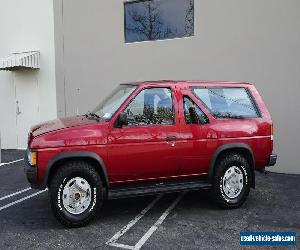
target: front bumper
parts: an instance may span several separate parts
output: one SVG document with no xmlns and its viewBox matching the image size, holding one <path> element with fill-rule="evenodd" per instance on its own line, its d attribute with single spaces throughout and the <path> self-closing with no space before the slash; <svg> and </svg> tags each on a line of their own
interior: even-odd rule
<svg viewBox="0 0 300 250">
<path fill-rule="evenodd" d="M 30 184 L 31 187 L 35 189 L 40 189 L 40 186 L 37 181 L 37 167 L 34 167 L 30 165 L 27 158 L 27 154 L 25 154 L 24 160 L 25 162 L 24 171 L 26 175 L 27 179 Z"/>
<path fill-rule="evenodd" d="M 269 160 L 267 166 L 274 166 L 276 164 L 277 160 L 277 155 L 276 154 L 272 154 L 269 156 Z"/>
</svg>

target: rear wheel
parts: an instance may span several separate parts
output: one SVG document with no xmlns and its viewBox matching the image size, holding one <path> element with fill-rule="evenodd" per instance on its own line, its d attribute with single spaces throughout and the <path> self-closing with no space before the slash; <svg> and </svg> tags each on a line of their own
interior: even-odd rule
<svg viewBox="0 0 300 250">
<path fill-rule="evenodd" d="M 87 224 L 96 216 L 97 212 L 102 205 L 103 197 L 103 189 L 100 177 L 93 167 L 87 163 L 82 161 L 74 161 L 66 163 L 64 166 L 60 166 L 58 170 L 54 175 L 50 183 L 50 200 L 52 209 L 55 216 L 63 225 L 70 227 L 79 227 Z"/>
<path fill-rule="evenodd" d="M 216 203 L 220 206 L 224 208 L 236 208 L 241 206 L 245 201 L 249 195 L 252 177 L 249 163 L 246 158 L 242 155 L 235 153 L 230 153 L 232 154 L 227 154 L 219 160 L 216 166 L 213 184 L 213 197 Z"/>
</svg>

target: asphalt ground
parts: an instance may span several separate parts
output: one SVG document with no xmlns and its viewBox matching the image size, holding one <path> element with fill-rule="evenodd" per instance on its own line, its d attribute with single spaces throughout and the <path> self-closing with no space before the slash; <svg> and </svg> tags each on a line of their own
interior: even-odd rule
<svg viewBox="0 0 300 250">
<path fill-rule="evenodd" d="M 266 174 L 256 173 L 256 189 L 252 189 L 247 201 L 241 208 L 233 210 L 223 210 L 216 207 L 210 200 L 208 191 L 199 191 L 184 193 L 178 193 L 154 196 L 106 201 L 97 218 L 84 228 L 68 229 L 61 225 L 53 216 L 50 208 L 47 191 L 41 192 L 29 188 L 23 169 L 24 164 L 23 160 L 8 164 L 3 164 L 23 158 L 24 151 L 10 150 L 2 150 L 2 164 L 0 164 L 0 249 L 127 249 L 134 247 L 144 249 L 241 249 L 239 237 L 241 231 L 295 231 L 297 235 L 297 245 L 286 247 L 273 247 L 277 249 L 299 249 L 300 233 L 300 175 L 290 175 L 270 173 Z M 253 247 L 247 246 L 242 249 L 267 249 L 272 247 Z"/>
</svg>

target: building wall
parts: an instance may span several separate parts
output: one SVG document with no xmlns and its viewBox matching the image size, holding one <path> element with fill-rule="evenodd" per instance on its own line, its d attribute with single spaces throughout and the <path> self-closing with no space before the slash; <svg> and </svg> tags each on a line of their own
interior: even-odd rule
<svg viewBox="0 0 300 250">
<path fill-rule="evenodd" d="M 16 119 L 15 96 L 15 90 L 12 79 L 9 74 L 4 74 L 0 71 L 0 130 L 1 144 L 2 148 L 17 148 L 16 123 Z M 1 44 L 1 39 L 0 43 Z M 0 47 L 1 50 L 1 45 Z"/>
<path fill-rule="evenodd" d="M 254 0 L 250 1 L 232 0 L 217 0 L 211 1 L 195 0 L 195 36 L 190 38 L 128 44 L 124 44 L 124 31 L 123 0 L 85 0 L 60 0 L 55 2 L 55 21 L 56 55 L 60 62 L 56 65 L 57 75 L 57 86 L 58 112 L 59 116 L 83 113 L 93 108 L 117 83 L 144 80 L 167 79 L 191 79 L 246 81 L 254 83 L 262 95 L 273 117 L 275 125 L 275 150 L 279 155 L 279 162 L 273 171 L 289 173 L 300 173 L 300 168 L 298 162 L 300 135 L 299 97 L 300 89 L 300 10 L 300 0 Z"/>
<path fill-rule="evenodd" d="M 0 130 L 2 133 L 2 148 L 9 148 L 26 147 L 23 142 L 26 137 L 29 129 L 27 124 L 21 131 L 19 128 L 19 139 L 17 139 L 16 114 L 16 103 L 15 92 L 18 85 L 22 87 L 26 84 L 32 85 L 37 84 L 37 92 L 35 96 L 38 107 L 27 106 L 23 107 L 23 113 L 29 114 L 32 109 L 31 116 L 35 116 L 32 120 L 33 123 L 55 118 L 57 116 L 56 107 L 55 59 L 54 44 L 54 31 L 53 0 L 28 0 L 24 1 L 20 0 L 0 0 L 0 57 L 5 57 L 14 52 L 21 52 L 26 51 L 39 50 L 41 54 L 41 69 L 37 71 L 24 71 L 12 72 L 0 71 Z M 22 96 L 23 100 L 30 97 Z"/>
</svg>

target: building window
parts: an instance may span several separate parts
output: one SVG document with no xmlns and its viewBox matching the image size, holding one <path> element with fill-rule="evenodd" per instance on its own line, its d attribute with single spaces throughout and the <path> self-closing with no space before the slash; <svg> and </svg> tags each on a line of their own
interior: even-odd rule
<svg viewBox="0 0 300 250">
<path fill-rule="evenodd" d="M 159 40 L 194 36 L 194 0 L 141 0 L 139 1 L 133 1 L 125 2 L 124 6 L 125 20 L 125 41 L 128 43 L 132 42 L 147 41 Z"/>
</svg>

